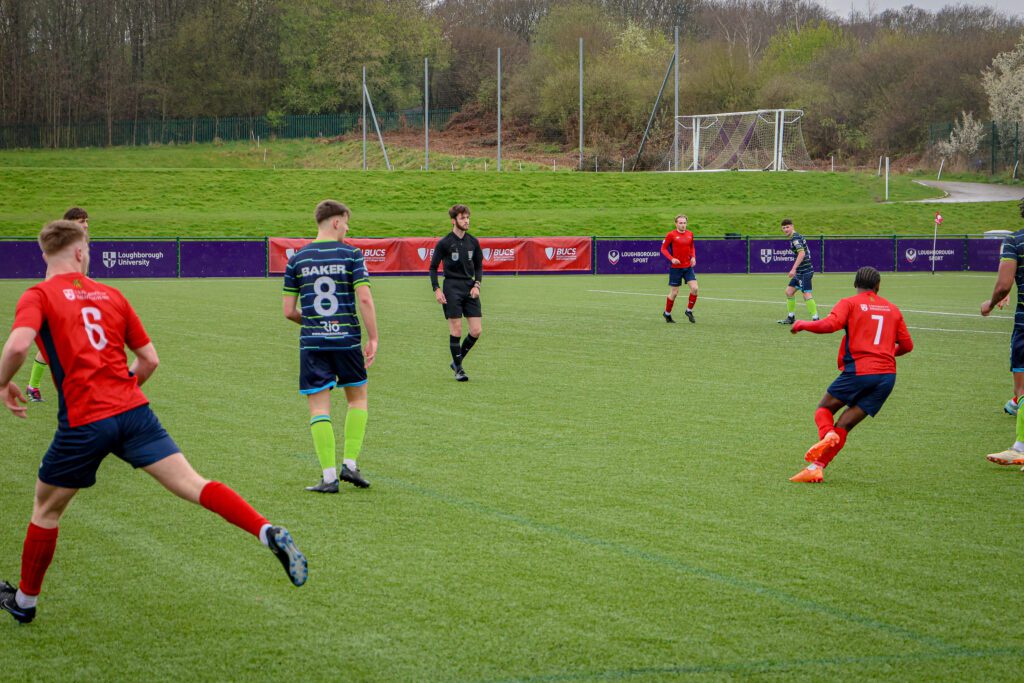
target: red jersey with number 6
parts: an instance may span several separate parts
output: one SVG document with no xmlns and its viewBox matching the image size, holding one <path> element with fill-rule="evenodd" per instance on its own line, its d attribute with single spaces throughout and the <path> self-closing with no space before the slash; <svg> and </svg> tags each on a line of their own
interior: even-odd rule
<svg viewBox="0 0 1024 683">
<path fill-rule="evenodd" d="M 54 276 L 28 289 L 18 301 L 13 328 L 28 327 L 37 332 L 37 344 L 49 365 L 59 397 L 58 421 L 73 428 L 114 416 L 148 403 L 135 378 L 130 376 L 124 346 L 134 349 L 147 345 L 150 340 L 139 318 L 127 300 L 117 289 L 99 283 L 83 275 L 70 273 Z"/>
<path fill-rule="evenodd" d="M 896 372 L 895 357 L 909 353 L 913 348 L 913 343 L 901 312 L 896 306 L 873 292 L 861 292 L 854 296 L 840 300 L 827 317 L 819 321 L 797 321 L 794 326 L 795 331 L 803 330 L 818 333 L 830 333 L 845 328 L 846 335 L 840 346 L 838 356 L 838 367 L 842 372 L 860 375 L 887 374 Z"/>
</svg>

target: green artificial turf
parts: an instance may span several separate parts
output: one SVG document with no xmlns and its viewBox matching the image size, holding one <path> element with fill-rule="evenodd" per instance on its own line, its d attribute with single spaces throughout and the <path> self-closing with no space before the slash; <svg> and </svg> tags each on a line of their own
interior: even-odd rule
<svg viewBox="0 0 1024 683">
<path fill-rule="evenodd" d="M 505 172 L 483 171 L 482 159 L 438 157 L 430 172 L 337 170 L 358 166 L 356 143 L 271 142 L 269 159 L 280 156 L 280 164 L 262 161 L 261 149 L 244 143 L 58 151 L 36 150 L 0 152 L 0 236 L 33 237 L 41 224 L 61 214 L 70 204 L 87 207 L 96 236 L 130 237 L 301 236 L 312 230 L 312 210 L 319 200 L 330 197 L 346 202 L 352 208 L 354 236 L 422 236 L 442 234 L 448 227 L 447 208 L 458 201 L 472 206 L 475 232 L 490 236 L 585 235 L 612 236 L 664 234 L 677 213 L 687 213 L 697 235 L 778 234 L 779 220 L 790 216 L 804 234 L 931 234 L 935 205 L 907 202 L 939 195 L 905 175 L 891 178 L 889 203 L 884 203 L 884 180 L 871 173 L 712 173 L 704 174 L 551 172 L 533 164 L 519 172 L 517 162 L 506 161 Z M 976 234 L 991 229 L 1019 228 L 1019 212 L 1012 202 L 939 206 L 944 216 L 942 234 Z M 396 158 L 409 158 L 411 169 L 423 161 L 415 149 L 395 150 Z"/>
<path fill-rule="evenodd" d="M 484 335 L 466 360 L 467 384 L 452 381 L 445 324 L 425 278 L 376 278 L 372 284 L 382 331 L 377 363 L 370 369 L 370 420 L 360 465 L 373 487 L 324 497 L 302 491 L 319 478 L 304 401 L 297 393 L 297 329 L 280 314 L 279 280 L 114 281 L 137 306 L 163 362 L 145 390 L 164 424 L 203 475 L 228 482 L 274 522 L 287 526 L 310 559 L 310 582 L 297 590 L 258 542 L 201 508 L 181 502 L 112 456 L 101 468 L 97 487 L 81 492 L 67 513 L 34 624 L 22 628 L 0 613 L 8 680 L 214 680 L 661 681 L 692 677 L 823 680 L 1014 680 L 1024 664 L 1019 628 L 1024 601 L 1012 580 L 1024 548 L 1015 520 L 1024 473 L 983 459 L 1013 441 L 1013 420 L 1000 409 L 1012 391 L 1007 359 L 1012 317 L 1006 310 L 986 320 L 975 313 L 992 286 L 991 274 L 883 274 L 882 293 L 903 308 L 917 348 L 899 361 L 899 380 L 881 415 L 858 426 L 819 486 L 790 484 L 816 437 L 813 408 L 833 377 L 839 336 L 791 335 L 774 321 L 784 315 L 784 276 L 701 275 L 696 325 L 660 321 L 666 286 L 663 276 L 490 277 L 484 293 Z M 2 415 L 0 578 L 15 579 L 38 461 L 54 431 L 55 392 L 48 379 L 26 422 Z M 850 273 L 816 276 L 816 298 L 823 307 L 852 292 Z M 29 282 L 0 281 L 0 328 L 9 328 L 16 299 Z M 335 397 L 337 429 L 344 407 Z"/>
</svg>

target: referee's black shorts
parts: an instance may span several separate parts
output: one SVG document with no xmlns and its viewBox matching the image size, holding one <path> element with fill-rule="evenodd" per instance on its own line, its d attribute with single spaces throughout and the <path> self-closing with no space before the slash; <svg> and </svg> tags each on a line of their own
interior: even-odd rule
<svg viewBox="0 0 1024 683">
<path fill-rule="evenodd" d="M 473 298 L 469 295 L 474 282 L 466 279 L 458 279 L 446 278 L 442 285 L 442 290 L 447 302 L 442 306 L 446 319 L 458 319 L 464 317 L 470 318 L 475 317 L 482 317 L 482 311 L 479 297 Z"/>
</svg>

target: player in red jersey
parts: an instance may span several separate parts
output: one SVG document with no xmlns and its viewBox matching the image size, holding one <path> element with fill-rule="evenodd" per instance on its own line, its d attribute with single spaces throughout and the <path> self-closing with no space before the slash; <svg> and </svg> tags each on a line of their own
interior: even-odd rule
<svg viewBox="0 0 1024 683">
<path fill-rule="evenodd" d="M 40 386 L 42 377 L 46 369 L 46 363 L 42 353 L 38 352 L 35 357 L 26 391 L 29 401 L 34 402 L 43 402 Z M 87 212 L 82 208 L 76 206 L 68 209 L 63 215 L 63 219 L 75 222 L 85 230 L 87 237 L 89 228 Z"/>
<path fill-rule="evenodd" d="M 692 324 L 696 322 L 692 312 L 698 295 L 698 286 L 694 269 L 696 262 L 692 231 L 687 230 L 687 216 L 680 215 L 675 218 L 676 229 L 666 235 L 661 248 L 661 253 L 671 264 L 669 276 L 670 291 L 666 303 L 666 307 L 663 316 L 667 323 L 674 323 L 671 313 L 681 285 L 684 281 L 689 285 L 690 293 L 685 315 Z"/>
<path fill-rule="evenodd" d="M 896 377 L 896 357 L 913 351 L 913 343 L 902 315 L 897 307 L 879 296 L 880 273 L 872 267 L 864 267 L 856 272 L 854 287 L 859 291 L 856 295 L 839 301 L 827 317 L 819 321 L 796 321 L 791 329 L 793 334 L 803 330 L 824 335 L 844 328 L 846 334 L 839 348 L 838 363 L 841 374 L 829 387 L 814 413 L 820 440 L 806 452 L 805 459 L 811 464 L 789 480 L 796 482 L 818 483 L 823 480 L 823 471 L 844 446 L 849 432 L 866 417 L 876 415 L 893 389 Z M 846 409 L 834 423 L 835 414 L 845 405 Z"/>
<path fill-rule="evenodd" d="M 110 452 L 137 468 L 141 468 L 178 497 L 199 504 L 260 539 L 280 561 L 296 587 L 305 583 L 308 564 L 285 528 L 273 526 L 227 485 L 202 478 L 191 466 L 151 410 L 140 387 L 159 366 L 156 351 L 133 308 L 118 290 L 88 279 L 89 245 L 84 229 L 72 221 L 50 222 L 38 236 L 47 264 L 46 280 L 26 290 L 17 305 L 13 327 L 0 355 L 0 400 L 17 417 L 26 418 L 25 398 L 11 380 L 25 360 L 34 339 L 50 366 L 59 399 L 58 428 L 39 468 L 32 515 L 24 543 L 19 588 L 0 581 L 0 607 L 22 624 L 33 620 L 42 583 L 56 547 L 59 520 L 78 490 L 94 485 L 101 460 Z M 129 369 L 124 349 L 126 344 L 137 356 Z"/>
</svg>

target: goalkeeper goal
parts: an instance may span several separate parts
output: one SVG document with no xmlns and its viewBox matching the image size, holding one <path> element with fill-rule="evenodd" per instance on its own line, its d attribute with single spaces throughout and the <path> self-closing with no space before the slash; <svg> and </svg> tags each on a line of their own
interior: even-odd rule
<svg viewBox="0 0 1024 683">
<path fill-rule="evenodd" d="M 803 137 L 800 122 L 804 114 L 803 110 L 787 109 L 765 109 L 752 111 L 681 116 L 676 118 L 673 140 L 673 166 L 676 170 L 693 171 L 748 170 L 775 171 L 812 168 L 812 164 Z"/>
</svg>

